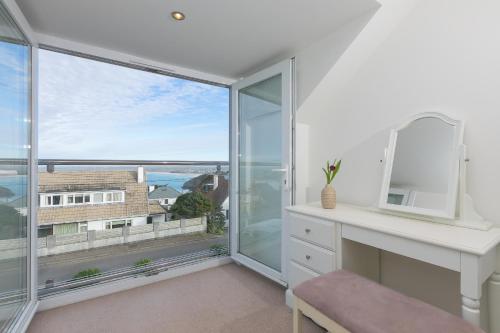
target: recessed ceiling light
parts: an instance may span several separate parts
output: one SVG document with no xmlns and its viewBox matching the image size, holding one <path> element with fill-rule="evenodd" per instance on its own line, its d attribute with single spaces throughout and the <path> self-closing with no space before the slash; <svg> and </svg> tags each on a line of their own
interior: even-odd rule
<svg viewBox="0 0 500 333">
<path fill-rule="evenodd" d="M 185 19 L 185 15 L 181 12 L 177 11 L 173 11 L 171 14 L 172 18 L 177 21 L 181 21 Z"/>
</svg>

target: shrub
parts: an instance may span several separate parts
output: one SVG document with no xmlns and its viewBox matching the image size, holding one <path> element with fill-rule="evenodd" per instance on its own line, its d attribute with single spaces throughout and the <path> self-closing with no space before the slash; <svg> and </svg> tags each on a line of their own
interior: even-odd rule
<svg viewBox="0 0 500 333">
<path fill-rule="evenodd" d="M 224 233 L 225 221 L 225 215 L 221 212 L 215 212 L 209 215 L 207 222 L 207 232 L 213 234 L 221 235 Z"/>
<path fill-rule="evenodd" d="M 89 269 L 83 270 L 74 275 L 75 280 L 76 279 L 83 278 L 87 278 L 99 275 L 101 274 L 101 272 L 99 268 L 91 268 Z"/>
<path fill-rule="evenodd" d="M 221 244 L 212 244 L 214 245 L 210 246 L 210 250 L 214 252 L 216 255 L 220 255 L 224 253 L 225 251 L 225 246 Z"/>
<path fill-rule="evenodd" d="M 134 266 L 137 267 L 141 267 L 146 266 L 152 263 L 152 259 L 148 258 L 144 258 L 142 259 L 138 260 L 140 261 L 135 262 Z"/>
<path fill-rule="evenodd" d="M 191 192 L 180 195 L 172 206 L 170 211 L 171 211 L 175 218 L 193 218 L 200 217 L 208 213 L 212 210 L 212 206 L 210 201 L 202 194 L 198 192 Z"/>
</svg>

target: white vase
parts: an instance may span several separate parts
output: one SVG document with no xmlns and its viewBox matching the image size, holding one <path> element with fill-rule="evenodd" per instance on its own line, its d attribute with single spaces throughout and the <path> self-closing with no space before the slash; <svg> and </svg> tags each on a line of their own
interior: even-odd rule
<svg viewBox="0 0 500 333">
<path fill-rule="evenodd" d="M 332 184 L 328 184 L 322 189 L 321 194 L 321 203 L 323 208 L 326 209 L 334 209 L 336 206 L 336 192 Z"/>
</svg>

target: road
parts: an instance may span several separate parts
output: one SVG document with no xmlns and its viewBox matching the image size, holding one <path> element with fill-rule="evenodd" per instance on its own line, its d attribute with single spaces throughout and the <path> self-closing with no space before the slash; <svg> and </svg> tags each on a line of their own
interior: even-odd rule
<svg viewBox="0 0 500 333">
<path fill-rule="evenodd" d="M 77 273 L 82 270 L 90 268 L 98 268 L 104 272 L 114 269 L 132 266 L 139 260 L 144 258 L 148 258 L 153 260 L 177 256 L 206 249 L 215 244 L 227 245 L 227 236 L 218 236 L 206 234 L 198 234 L 194 235 L 188 235 L 169 237 L 157 240 L 151 240 L 82 251 L 48 257 L 43 257 L 39 258 L 39 283 L 42 284 L 47 280 L 61 281 L 70 279 Z"/>
<path fill-rule="evenodd" d="M 79 271 L 90 268 L 98 268 L 103 272 L 115 269 L 133 266 L 139 259 L 148 258 L 153 260 L 178 256 L 207 249 L 216 244 L 228 245 L 228 235 L 217 236 L 203 233 L 175 236 L 158 239 L 120 245 L 111 246 L 38 258 L 38 281 L 41 286 L 48 280 L 61 281 L 71 279 Z M 12 261 L 0 263 L 0 293 L 8 290 L 19 283 L 19 273 L 16 268 L 18 264 Z"/>
</svg>

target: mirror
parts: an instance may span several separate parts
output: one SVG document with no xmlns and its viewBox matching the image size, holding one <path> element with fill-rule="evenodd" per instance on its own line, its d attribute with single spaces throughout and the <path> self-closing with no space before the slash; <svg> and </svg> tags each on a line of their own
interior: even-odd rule
<svg viewBox="0 0 500 333">
<path fill-rule="evenodd" d="M 416 116 L 396 129 L 392 130 L 387 155 L 379 206 L 380 208 L 422 215 L 451 219 L 455 218 L 459 173 L 459 147 L 462 143 L 463 131 L 463 123 L 438 113 L 424 113 Z"/>
</svg>

